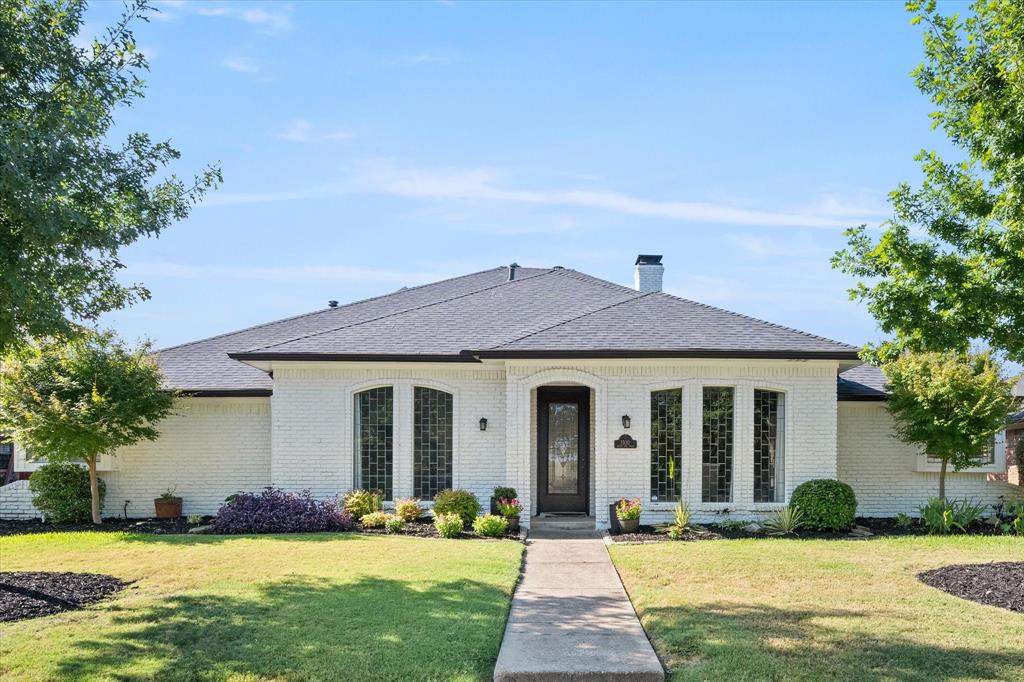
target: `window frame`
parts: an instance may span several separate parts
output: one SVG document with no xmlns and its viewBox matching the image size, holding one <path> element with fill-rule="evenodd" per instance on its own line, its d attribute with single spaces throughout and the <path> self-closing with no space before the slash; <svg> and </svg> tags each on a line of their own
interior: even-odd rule
<svg viewBox="0 0 1024 682">
<path fill-rule="evenodd" d="M 958 474 L 997 474 L 1006 473 L 1007 467 L 1005 448 L 1006 444 L 1006 429 L 996 433 L 993 437 L 993 463 L 959 469 L 955 469 L 951 466 L 947 469 L 947 473 Z M 916 457 L 915 471 L 925 473 L 936 473 L 941 471 L 941 460 L 932 459 L 925 453 L 919 452 Z"/>
<path fill-rule="evenodd" d="M 681 501 L 687 500 L 685 469 L 686 439 L 687 435 L 686 388 L 682 385 L 675 385 L 650 387 L 647 392 L 647 415 L 646 432 L 648 443 L 647 453 L 648 467 L 648 501 L 653 505 L 674 505 Z M 673 391 L 679 392 L 680 402 L 679 427 L 678 449 L 679 469 L 678 494 L 672 499 L 654 498 L 654 471 L 653 454 L 655 445 L 653 435 L 654 428 L 652 404 L 655 394 Z"/>
<path fill-rule="evenodd" d="M 727 505 L 743 504 L 747 501 L 737 501 L 737 463 L 739 451 L 737 447 L 737 413 L 741 412 L 740 387 L 730 383 L 709 383 L 701 384 L 699 417 L 700 433 L 700 440 L 699 461 L 701 466 L 699 491 L 701 505 Z M 729 390 L 731 394 L 730 421 L 731 433 L 730 444 L 728 478 L 728 499 L 722 500 L 707 500 L 704 487 L 705 476 L 704 472 L 707 465 L 704 460 L 705 392 L 709 389 Z"/>
<path fill-rule="evenodd" d="M 391 446 L 390 451 L 391 459 L 390 466 L 391 494 L 387 495 L 386 489 L 381 491 L 386 502 L 392 502 L 395 495 L 397 479 L 397 456 L 400 451 L 396 418 L 398 412 L 397 405 L 398 387 L 393 383 L 378 383 L 353 389 L 351 393 L 352 419 L 352 458 L 353 468 L 352 483 L 353 489 L 367 489 L 362 477 L 362 454 L 360 441 L 361 437 L 361 414 L 360 397 L 367 392 L 383 389 L 391 389 L 390 434 Z"/>
<path fill-rule="evenodd" d="M 775 500 L 757 500 L 756 469 L 758 460 L 756 446 L 756 421 L 751 423 L 751 453 L 752 457 L 750 474 L 752 483 L 751 504 L 756 505 L 788 505 L 787 484 L 789 478 L 787 469 L 788 463 L 788 448 L 789 410 L 790 400 L 788 391 L 778 387 L 763 385 L 754 385 L 750 393 L 751 405 L 751 416 L 752 420 L 757 420 L 757 392 L 763 392 L 772 393 L 778 396 L 780 403 L 779 413 L 780 417 L 776 426 L 776 473 Z"/>
<path fill-rule="evenodd" d="M 449 419 L 450 435 L 450 451 L 448 455 L 449 477 L 450 481 L 448 487 L 454 487 L 456 482 L 456 469 L 455 464 L 457 449 L 458 432 L 457 407 L 457 396 L 455 391 L 449 387 L 444 387 L 427 383 L 415 383 L 411 386 L 410 413 L 410 467 L 409 478 L 413 497 L 432 500 L 433 494 L 427 498 L 422 498 L 416 486 L 416 469 L 418 455 L 416 445 L 417 432 L 416 413 L 416 400 L 417 390 L 431 391 L 446 395 L 450 401 Z M 442 487 L 437 490 L 445 489 Z"/>
</svg>

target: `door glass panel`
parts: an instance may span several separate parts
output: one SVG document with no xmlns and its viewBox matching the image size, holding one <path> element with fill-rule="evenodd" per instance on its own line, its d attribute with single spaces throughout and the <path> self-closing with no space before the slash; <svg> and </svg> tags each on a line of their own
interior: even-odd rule
<svg viewBox="0 0 1024 682">
<path fill-rule="evenodd" d="M 548 494 L 577 494 L 579 473 L 579 407 L 577 403 L 553 403 L 549 403 L 548 428 L 548 473 L 547 490 Z"/>
</svg>

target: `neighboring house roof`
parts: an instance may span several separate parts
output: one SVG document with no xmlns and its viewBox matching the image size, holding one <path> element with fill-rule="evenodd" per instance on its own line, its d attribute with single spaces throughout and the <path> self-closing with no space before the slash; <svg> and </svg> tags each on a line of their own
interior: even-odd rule
<svg viewBox="0 0 1024 682">
<path fill-rule="evenodd" d="M 439 361 L 475 361 L 489 357 L 717 357 L 857 360 L 857 348 L 846 344 L 662 293 L 645 293 L 565 268 L 516 268 L 510 281 L 508 267 L 500 267 L 274 322 L 158 351 L 159 361 L 170 387 L 201 394 L 269 394 L 272 384 L 267 374 L 238 360 L 297 360 L 301 359 Z"/>
</svg>

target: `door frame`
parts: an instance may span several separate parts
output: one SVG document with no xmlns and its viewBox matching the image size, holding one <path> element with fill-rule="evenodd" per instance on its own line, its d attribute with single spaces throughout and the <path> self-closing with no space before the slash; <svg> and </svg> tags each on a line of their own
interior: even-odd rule
<svg viewBox="0 0 1024 682">
<path fill-rule="evenodd" d="M 590 462 L 591 458 L 590 415 L 591 389 L 586 386 L 542 386 L 537 388 L 537 513 L 554 512 L 580 512 L 589 516 L 590 498 Z M 547 494 L 548 450 L 548 405 L 552 402 L 576 402 L 578 406 L 578 479 L 577 494 Z"/>
</svg>

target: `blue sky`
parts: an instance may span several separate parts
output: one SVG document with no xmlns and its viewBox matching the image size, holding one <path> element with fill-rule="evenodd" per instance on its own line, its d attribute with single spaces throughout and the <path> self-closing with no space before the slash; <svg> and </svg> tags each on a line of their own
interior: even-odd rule
<svg viewBox="0 0 1024 682">
<path fill-rule="evenodd" d="M 886 194 L 899 182 L 919 177 L 912 157 L 920 148 L 946 147 L 927 119 L 930 106 L 907 75 L 921 59 L 920 35 L 899 3 L 549 4 L 420 3 L 382 4 L 163 2 L 160 14 L 135 33 L 150 62 L 147 97 L 118 115 L 118 131 L 141 130 L 172 140 L 184 156 L 174 170 L 187 175 L 214 161 L 221 162 L 226 182 L 183 222 L 124 251 L 124 280 L 145 282 L 154 298 L 102 320 L 132 340 L 144 336 L 166 346 L 323 307 L 329 298 L 344 302 L 502 264 L 563 265 L 629 285 L 636 253 L 664 253 L 666 291 L 855 344 L 878 338 L 865 308 L 846 299 L 851 279 L 829 268 L 829 255 L 844 244 L 842 229 L 864 222 L 875 226 L 887 216 Z M 87 36 L 115 18 L 121 6 L 112 3 L 91 6 L 83 32 Z"/>
</svg>

